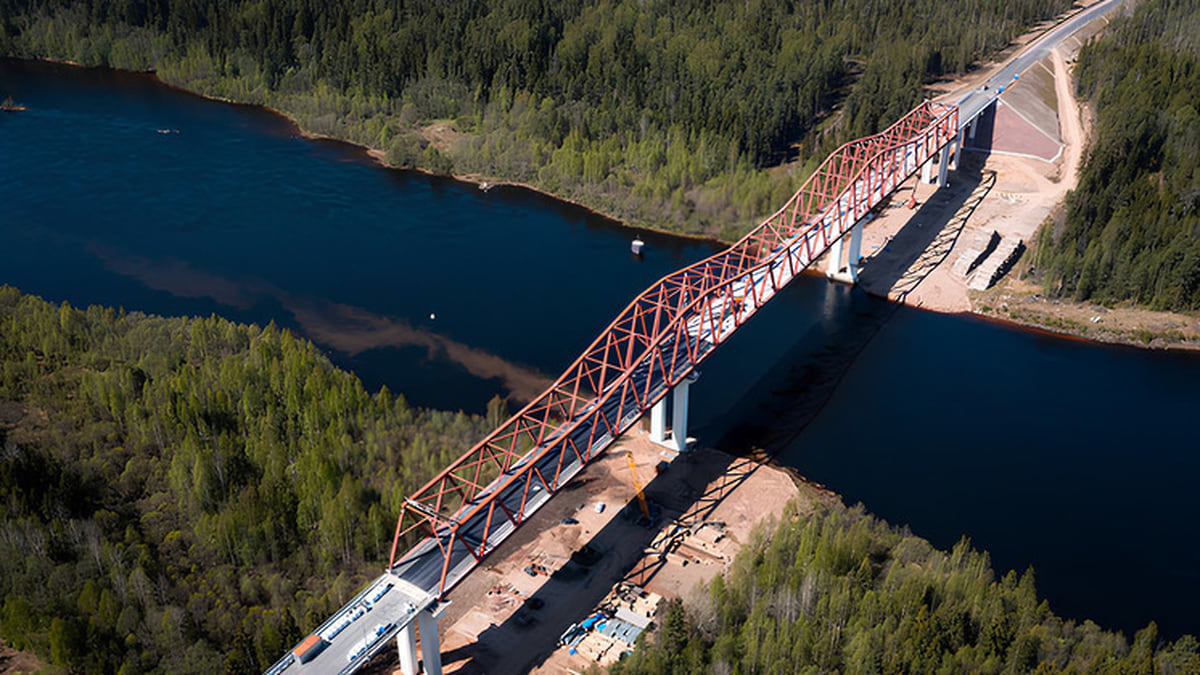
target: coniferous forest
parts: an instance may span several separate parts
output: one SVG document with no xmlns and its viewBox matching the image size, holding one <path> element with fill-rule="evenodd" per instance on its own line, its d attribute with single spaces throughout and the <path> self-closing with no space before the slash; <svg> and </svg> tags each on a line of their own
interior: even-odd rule
<svg viewBox="0 0 1200 675">
<path fill-rule="evenodd" d="M 0 570 L 0 638 L 70 671 L 92 673 L 259 673 L 362 586 L 384 560 L 401 499 L 499 420 L 500 406 L 492 406 L 487 419 L 413 409 L 385 390 L 370 396 L 355 377 L 332 366 L 312 344 L 276 328 L 239 325 L 217 318 L 168 319 L 96 307 L 57 306 L 0 286 Z M 987 557 L 962 542 L 947 554 L 856 509 L 833 505 L 804 516 L 785 510 L 778 530 L 763 528 L 737 558 L 729 578 L 668 612 L 654 639 L 644 643 L 614 673 L 851 672 L 1061 672 L 1200 673 L 1198 644 L 1191 636 L 1163 645 L 1151 624 L 1129 643 L 1124 636 L 1057 618 L 1036 595 L 1032 573 L 995 577 Z"/>
<path fill-rule="evenodd" d="M 32 650 L 51 664 L 87 673 L 258 673 L 377 574 L 388 553 L 401 501 L 484 433 L 501 409 L 493 405 L 492 419 L 414 409 L 385 390 L 369 395 L 354 376 L 335 368 L 312 344 L 274 327 L 237 325 L 218 318 L 168 319 L 93 307 L 84 310 L 51 304 L 0 286 L 0 636 L 18 649 Z"/>
<path fill-rule="evenodd" d="M 156 72 L 165 81 L 206 94 L 275 107 L 295 117 L 306 128 L 383 149 L 391 163 L 445 172 L 482 174 L 525 183 L 640 225 L 734 238 L 783 203 L 809 171 L 839 142 L 880 130 L 921 101 L 926 80 L 970 68 L 972 63 L 1003 48 L 1030 25 L 1068 9 L 1071 0 L 748 1 L 498 0 L 494 2 L 255 0 L 126 0 L 120 1 L 0 0 L 0 53 Z"/>
<path fill-rule="evenodd" d="M 1036 263 L 1050 294 L 1106 304 L 1130 302 L 1158 309 L 1200 311 L 1200 4 L 1185 0 L 1144 0 L 1132 17 L 1115 22 L 1104 38 L 1083 49 L 1077 67 L 1079 93 L 1093 101 L 1096 114 L 1092 146 L 1082 170 L 1079 185 L 1068 198 L 1065 223 L 1057 228 L 1044 228 L 1039 237 Z"/>
<path fill-rule="evenodd" d="M 612 675 L 772 673 L 1042 673 L 1181 674 L 1200 672 L 1200 645 L 1192 635 L 1164 644 L 1152 623 L 1129 640 L 1119 634 L 1105 631 L 1089 621 L 1078 623 L 1057 618 L 1035 592 L 1033 573 L 994 575 L 987 554 L 975 552 L 964 539 L 948 553 L 933 549 L 927 542 L 863 513 L 862 509 L 833 505 L 806 516 L 797 516 L 794 508 L 783 514 L 777 528 L 765 528 L 740 552 L 727 579 L 717 578 L 693 598 L 669 607 L 653 640 L 640 642 L 633 654 L 609 670 Z"/>
<path fill-rule="evenodd" d="M 395 165 L 520 180 L 639 224 L 734 237 L 780 204 L 835 143 L 878 130 L 918 102 L 928 79 L 965 70 L 1035 22 L 1068 8 L 1069 0 L 727 2 L 560 1 L 432 2 L 273 0 L 151 0 L 103 1 L 0 0 L 0 53 L 156 72 L 166 81 L 207 94 L 280 108 L 308 129 L 381 148 Z M 386 554 L 401 499 L 500 420 L 498 402 L 487 419 L 413 408 L 389 392 L 367 393 L 355 376 L 338 370 L 311 344 L 273 326 L 244 326 L 212 318 L 168 319 L 109 309 L 60 307 L 3 286 L 0 290 L 0 638 L 67 670 L 92 673 L 259 672 L 373 575 Z M 1031 574 L 995 576 L 985 556 L 962 544 L 948 554 L 852 509 L 830 507 L 805 518 L 789 513 L 741 554 L 729 579 L 668 612 L 660 632 L 614 672 L 1200 672 L 1195 639 L 1163 644 L 1151 625 L 1132 639 L 1058 618 L 1037 598 Z M 1062 226 L 1042 232 L 1035 262 L 1050 292 L 1084 300 L 1200 310 L 1200 6 L 1189 0 L 1142 0 L 1135 13 L 1081 52 L 1079 90 L 1096 103 L 1095 138 Z"/>
</svg>

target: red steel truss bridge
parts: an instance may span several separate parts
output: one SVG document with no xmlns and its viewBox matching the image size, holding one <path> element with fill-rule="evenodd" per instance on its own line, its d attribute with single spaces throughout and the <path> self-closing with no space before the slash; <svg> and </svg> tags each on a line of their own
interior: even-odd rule
<svg viewBox="0 0 1200 675">
<path fill-rule="evenodd" d="M 387 570 L 268 670 L 266 674 L 353 673 L 396 636 L 402 672 L 418 673 L 416 632 L 419 627 L 423 672 L 441 675 L 437 619 L 442 598 L 546 502 L 643 415 L 676 390 L 676 412 L 686 408 L 686 388 L 697 366 L 793 279 L 831 248 L 835 262 L 840 259 L 843 239 L 850 239 L 849 274 L 853 281 L 862 228 L 870 211 L 919 170 L 928 181 L 937 156 L 941 185 L 963 142 L 960 118 L 970 123 L 995 96 L 980 90 L 953 104 L 924 102 L 881 133 L 845 144 L 828 157 L 785 205 L 730 248 L 666 276 L 638 295 L 547 390 L 405 500 L 397 525 Z M 652 414 L 651 436 L 664 425 Z M 404 541 L 416 544 L 401 553 Z"/>
<path fill-rule="evenodd" d="M 829 156 L 785 205 L 730 248 L 666 276 L 638 295 L 573 363 L 553 385 L 406 500 L 398 522 L 389 565 L 390 572 L 438 598 L 445 594 L 587 464 L 637 421 L 779 291 L 852 229 L 877 205 L 959 135 L 958 106 L 925 101 L 882 133 L 845 144 Z M 412 549 L 397 557 L 400 542 L 415 534 L 424 536 Z"/>
<path fill-rule="evenodd" d="M 688 381 L 698 365 L 795 277 L 832 248 L 832 271 L 839 269 L 843 239 L 850 242 L 848 277 L 853 282 L 858 262 L 859 237 L 868 212 L 920 170 L 928 181 L 937 156 L 939 186 L 945 184 L 947 169 L 957 163 L 964 132 L 1030 66 L 1082 26 L 1120 7 L 1127 0 L 1102 0 L 1058 25 L 992 74 L 985 85 L 950 104 L 925 101 L 881 133 L 843 145 L 827 158 L 785 205 L 729 249 L 666 276 L 637 296 L 551 387 L 407 499 L 401 509 L 387 570 L 269 669 L 266 673 L 352 673 L 397 637 L 401 670 L 409 675 L 418 673 L 416 631 L 420 629 L 424 673 L 441 675 L 437 619 L 444 596 L 573 477 L 650 409 L 661 411 L 664 397 L 675 389 L 677 414 L 682 390 L 685 410 Z M 662 422 L 652 414 L 651 435 L 661 434 Z M 414 545 L 398 556 L 402 542 Z"/>
</svg>

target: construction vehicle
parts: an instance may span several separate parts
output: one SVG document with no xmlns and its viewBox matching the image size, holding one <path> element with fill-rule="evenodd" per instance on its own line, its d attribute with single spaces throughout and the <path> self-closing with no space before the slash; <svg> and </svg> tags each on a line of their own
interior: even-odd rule
<svg viewBox="0 0 1200 675">
<path fill-rule="evenodd" d="M 625 455 L 631 472 L 632 481 L 636 492 L 642 513 L 647 522 L 651 519 L 646 499 L 644 495 L 643 489 L 638 478 L 634 458 L 631 451 L 626 451 Z"/>
</svg>

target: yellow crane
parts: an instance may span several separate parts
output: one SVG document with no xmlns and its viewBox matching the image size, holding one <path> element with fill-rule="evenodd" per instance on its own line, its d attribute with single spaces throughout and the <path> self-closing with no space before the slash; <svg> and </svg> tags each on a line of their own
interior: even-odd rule
<svg viewBox="0 0 1200 675">
<path fill-rule="evenodd" d="M 643 514 L 647 521 L 651 520 L 646 499 L 644 495 L 643 489 L 637 476 L 636 468 L 634 458 L 630 451 L 626 451 L 625 454 L 631 472 L 632 480 L 639 502 L 640 507 Z"/>
</svg>

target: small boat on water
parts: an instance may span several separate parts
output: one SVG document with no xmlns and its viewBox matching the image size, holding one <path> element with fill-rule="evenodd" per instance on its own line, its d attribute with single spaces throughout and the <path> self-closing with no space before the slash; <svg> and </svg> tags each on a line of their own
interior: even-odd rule
<svg viewBox="0 0 1200 675">
<path fill-rule="evenodd" d="M 14 112 L 23 111 L 27 109 L 25 105 L 15 103 L 10 95 L 0 105 L 0 111 L 9 112 Z"/>
<path fill-rule="evenodd" d="M 635 237 L 631 244 L 631 250 L 633 254 L 638 256 L 642 255 L 642 250 L 645 244 L 640 238 Z"/>
<path fill-rule="evenodd" d="M 491 183 L 484 181 L 479 184 L 478 189 L 484 192 L 488 192 L 495 187 L 495 183 Z"/>
</svg>

